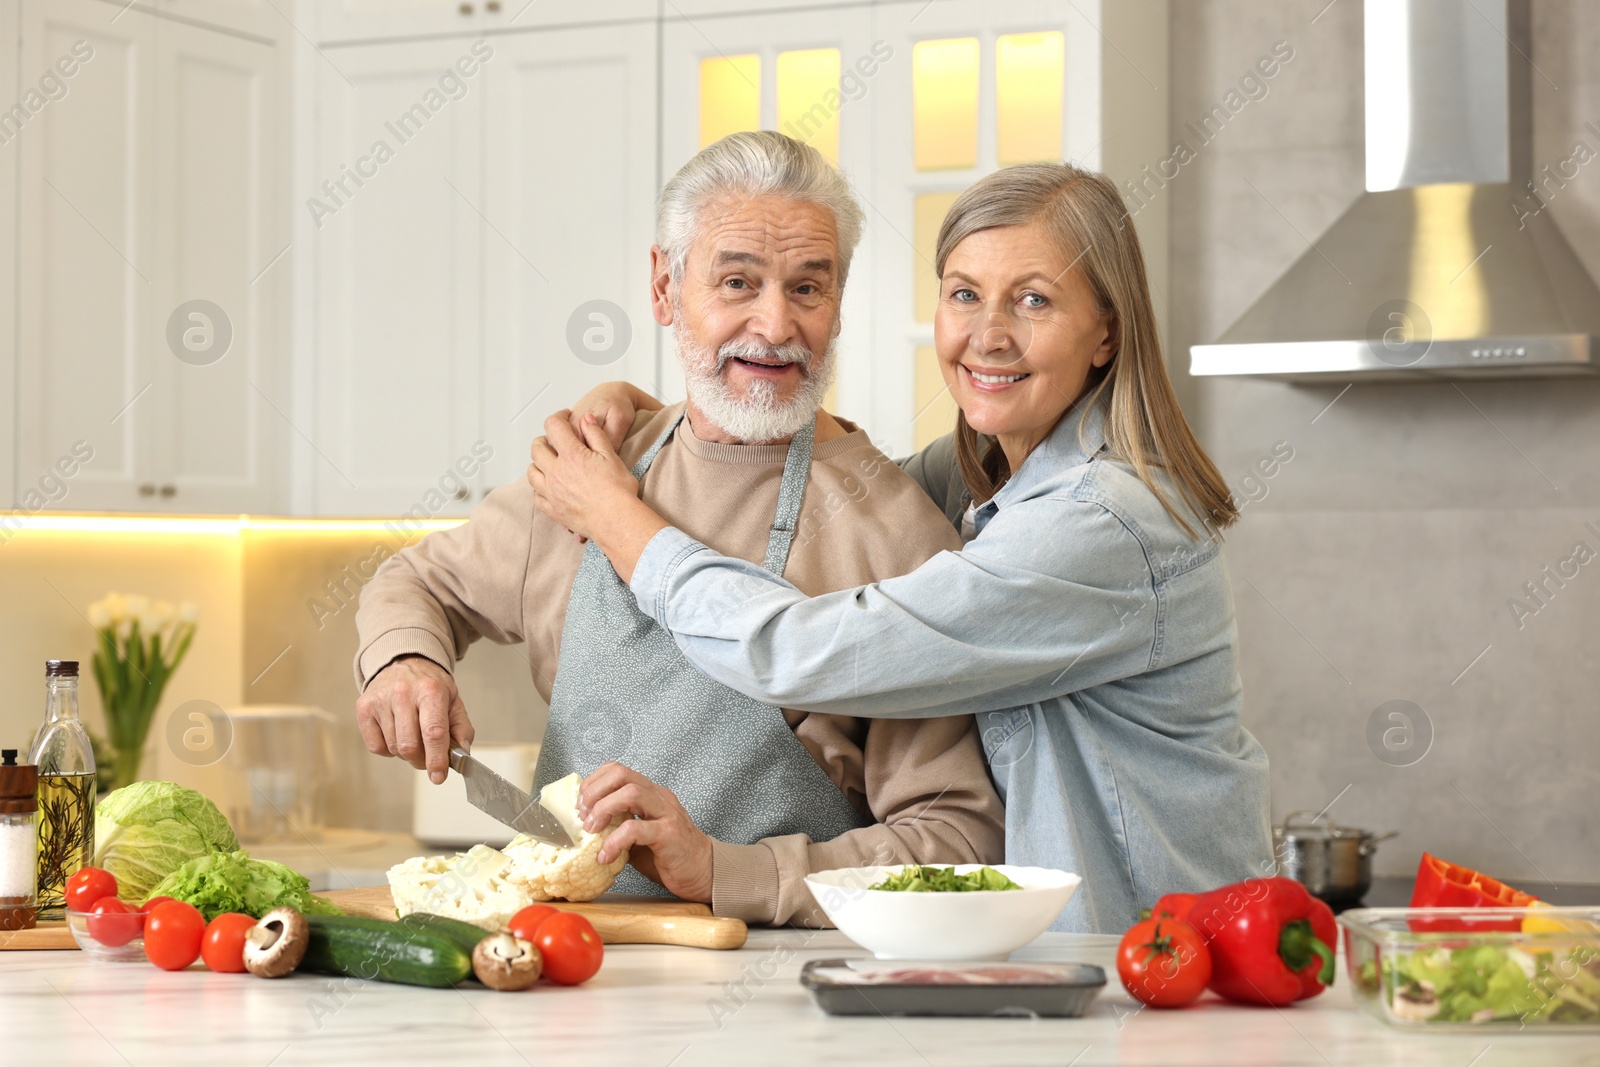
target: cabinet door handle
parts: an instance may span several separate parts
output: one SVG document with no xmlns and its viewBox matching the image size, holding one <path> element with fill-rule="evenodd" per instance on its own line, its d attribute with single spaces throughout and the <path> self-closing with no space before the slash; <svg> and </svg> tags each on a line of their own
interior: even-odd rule
<svg viewBox="0 0 1600 1067">
<path fill-rule="evenodd" d="M 143 483 L 138 486 L 138 494 L 141 496 L 154 496 L 157 491 L 157 487 L 152 483 Z"/>
<path fill-rule="evenodd" d="M 177 490 L 176 486 L 172 484 L 165 484 L 160 487 L 159 495 L 164 498 L 168 498 L 172 497 L 176 494 Z"/>
<path fill-rule="evenodd" d="M 462 501 L 468 499 L 470 494 L 468 488 L 464 487 L 460 487 L 453 495 L 455 500 Z"/>
<path fill-rule="evenodd" d="M 458 5 L 459 13 L 464 16 L 470 16 L 473 12 L 473 6 L 471 3 L 463 2 Z"/>
<path fill-rule="evenodd" d="M 485 10 L 491 13 L 498 13 L 501 7 L 500 0 L 488 0 L 485 4 Z"/>
</svg>

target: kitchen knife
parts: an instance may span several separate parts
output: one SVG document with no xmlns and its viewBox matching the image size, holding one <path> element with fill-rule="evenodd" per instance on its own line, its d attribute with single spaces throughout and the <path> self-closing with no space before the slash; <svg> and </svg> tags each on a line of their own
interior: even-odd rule
<svg viewBox="0 0 1600 1067">
<path fill-rule="evenodd" d="M 452 746 L 448 764 L 464 778 L 467 797 L 471 804 L 498 821 L 537 840 L 561 847 L 572 847 L 573 841 L 552 813 L 531 796 L 473 757 L 463 748 Z"/>
</svg>

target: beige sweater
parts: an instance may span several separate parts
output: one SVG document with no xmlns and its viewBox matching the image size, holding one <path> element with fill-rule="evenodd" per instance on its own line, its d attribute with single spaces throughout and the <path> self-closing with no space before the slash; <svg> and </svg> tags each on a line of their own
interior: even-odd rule
<svg viewBox="0 0 1600 1067">
<path fill-rule="evenodd" d="M 825 925 L 803 882 L 806 873 L 840 867 L 903 862 L 999 862 L 1003 851 L 1003 810 L 987 772 L 975 723 L 968 717 L 915 720 L 872 720 L 784 711 L 798 739 L 855 806 L 877 822 L 820 844 L 798 834 L 747 843 L 715 843 L 713 911 L 753 922 Z M 385 562 L 361 593 L 356 671 L 360 686 L 400 654 L 422 654 L 449 670 L 475 638 L 524 643 L 538 690 L 549 699 L 568 599 L 583 548 L 536 508 L 532 488 L 520 480 L 492 491 L 462 527 L 432 534 Z M 940 550 L 960 548 L 958 535 L 937 507 L 858 430 L 846 423 L 847 435 L 817 443 L 799 524 L 784 577 L 811 596 L 908 573 Z M 729 445 L 700 441 L 685 419 L 643 479 L 642 496 L 668 521 L 724 554 L 759 563 L 763 559 L 781 480 L 787 445 Z M 680 410 L 641 413 L 620 453 L 631 466 Z"/>
</svg>

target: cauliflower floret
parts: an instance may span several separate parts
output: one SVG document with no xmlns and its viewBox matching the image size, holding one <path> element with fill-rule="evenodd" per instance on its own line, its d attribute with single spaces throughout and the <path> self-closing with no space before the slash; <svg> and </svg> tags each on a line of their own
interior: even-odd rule
<svg viewBox="0 0 1600 1067">
<path fill-rule="evenodd" d="M 543 787 L 538 802 L 556 817 L 573 841 L 572 847 L 562 848 L 519 835 L 504 850 L 510 862 L 504 876 L 534 900 L 564 900 L 578 902 L 591 900 L 609 890 L 628 861 L 628 851 L 624 852 L 609 864 L 600 865 L 595 858 L 606 838 L 625 819 L 617 818 L 604 831 L 592 833 L 584 829 L 576 806 L 582 778 L 574 773 Z"/>
<path fill-rule="evenodd" d="M 515 914 L 534 900 L 519 883 L 509 877 L 511 861 L 508 855 L 481 843 L 454 857 L 416 857 L 390 868 L 388 878 L 396 910 L 402 916 L 414 912 L 424 912 L 461 920 L 492 931 L 504 928 Z"/>
</svg>

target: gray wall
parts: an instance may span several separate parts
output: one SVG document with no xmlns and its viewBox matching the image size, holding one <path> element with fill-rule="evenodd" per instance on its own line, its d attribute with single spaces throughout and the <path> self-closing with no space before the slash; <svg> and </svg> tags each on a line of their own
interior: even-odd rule
<svg viewBox="0 0 1600 1067">
<path fill-rule="evenodd" d="M 1600 554 L 1600 381 L 1528 381 L 1425 385 L 1356 384 L 1321 415 L 1342 387 L 1302 387 L 1240 379 L 1190 380 L 1177 374 L 1206 445 L 1240 497 L 1245 473 L 1280 440 L 1295 450 L 1226 541 L 1241 634 L 1248 723 L 1273 758 L 1273 815 L 1328 805 L 1341 822 L 1403 835 L 1379 850 L 1379 874 L 1410 874 L 1422 849 L 1504 876 L 1535 892 L 1550 880 L 1600 882 L 1600 670 L 1592 651 L 1600 624 L 1600 559 L 1588 565 L 1519 626 L 1507 602 L 1582 542 Z M 1187 367 L 1187 346 L 1215 339 L 1362 192 L 1362 4 L 1353 0 L 1183 0 L 1172 5 L 1171 118 L 1173 135 L 1210 108 L 1277 39 L 1296 49 L 1263 100 L 1248 104 L 1162 193 L 1171 197 L 1171 348 L 1173 368 Z M 1582 127 L 1600 116 L 1600 5 L 1582 0 L 1534 0 L 1535 168 L 1565 158 L 1579 139 L 1600 153 L 1600 139 Z M 1374 709 L 1395 698 L 1418 704 L 1435 732 L 1430 751 L 1408 767 L 1381 761 L 1365 738 Z M 1600 277 L 1600 166 L 1587 164 L 1549 209 L 1591 272 Z"/>
</svg>

